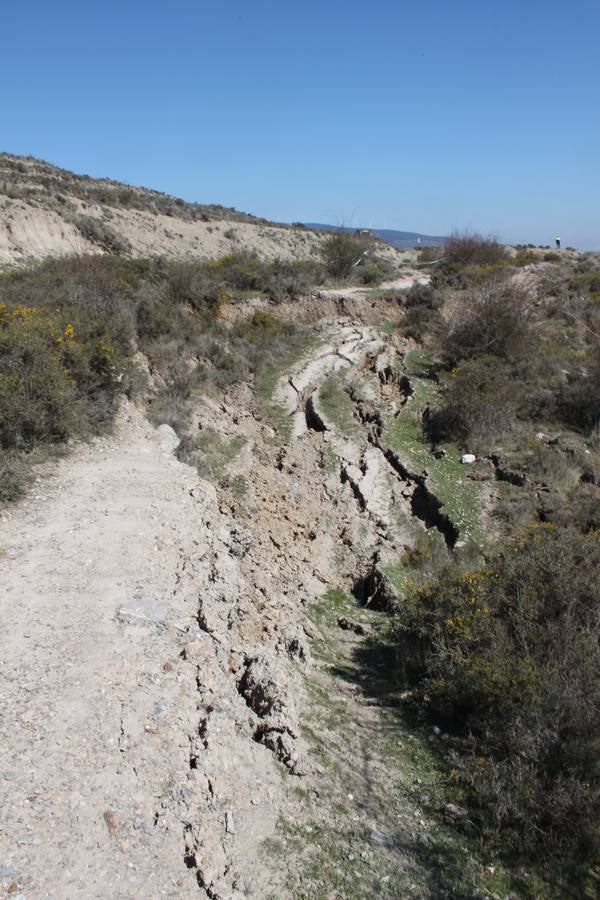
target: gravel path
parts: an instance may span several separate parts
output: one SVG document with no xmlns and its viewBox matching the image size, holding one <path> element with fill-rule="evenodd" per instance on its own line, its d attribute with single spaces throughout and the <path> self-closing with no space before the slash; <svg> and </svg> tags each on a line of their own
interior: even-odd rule
<svg viewBox="0 0 600 900">
<path fill-rule="evenodd" d="M 195 712 L 196 687 L 192 671 L 179 660 L 180 643 L 196 623 L 197 595 L 182 571 L 193 532 L 198 542 L 204 532 L 196 473 L 175 461 L 170 448 L 135 409 L 127 406 L 120 416 L 114 436 L 81 448 L 40 482 L 38 491 L 0 521 L 0 556 L 2 606 L 1 763 L 3 801 L 0 824 L 0 883 L 12 896 L 79 897 L 184 896 L 199 889 L 183 861 L 182 793 L 189 770 L 189 739 Z"/>
<path fill-rule="evenodd" d="M 138 410 L 124 402 L 112 435 L 81 446 L 41 478 L 29 497 L 0 520 L 0 576 L 3 623 L 0 693 L 0 772 L 4 799 L 0 814 L 0 887 L 11 896 L 27 898 L 231 898 L 285 896 L 286 868 L 261 853 L 280 821 L 306 815 L 293 790 L 301 784 L 319 794 L 324 772 L 310 755 L 299 721 L 308 704 L 303 677 L 312 670 L 309 639 L 316 636 L 305 610 L 331 585 L 369 565 L 374 552 L 396 552 L 399 538 L 386 519 L 403 499 L 358 417 L 359 441 L 349 440 L 328 423 L 313 429 L 320 383 L 331 373 L 365 376 L 376 396 L 387 388 L 375 370 L 395 340 L 347 318 L 326 322 L 323 345 L 280 380 L 274 395 L 291 418 L 295 437 L 287 447 L 277 446 L 272 429 L 256 415 L 249 386 L 240 385 L 226 404 L 204 399 L 193 427 L 219 430 L 224 440 L 241 437 L 247 442 L 227 474 L 243 478 L 246 494 L 219 493 L 174 457 L 168 433 L 153 428 Z"/>
</svg>

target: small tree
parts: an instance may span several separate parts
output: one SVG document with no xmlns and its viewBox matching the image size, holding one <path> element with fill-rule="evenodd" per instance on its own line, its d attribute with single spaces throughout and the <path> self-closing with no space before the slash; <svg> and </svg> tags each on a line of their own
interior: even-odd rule
<svg viewBox="0 0 600 900">
<path fill-rule="evenodd" d="M 355 263 L 361 256 L 365 249 L 364 242 L 352 235 L 342 232 L 331 235 L 324 243 L 322 249 L 322 254 L 325 265 L 329 274 L 335 277 L 346 277 L 350 274 Z"/>
<path fill-rule="evenodd" d="M 454 369 L 448 381 L 444 395 L 444 406 L 432 413 L 427 424 L 427 436 L 435 442 L 448 440 L 455 441 L 463 446 L 478 449 L 491 440 L 501 436 L 509 427 L 515 413 L 519 397 L 519 385 L 511 374 L 510 368 L 495 356 L 483 356 L 467 361 L 458 368 Z"/>
<path fill-rule="evenodd" d="M 465 298 L 456 303 L 454 310 L 450 317 L 448 329 L 443 341 L 444 356 L 451 366 L 471 358 L 490 355 L 506 359 L 521 359 L 531 350 L 534 336 L 532 321 L 534 307 L 531 292 L 525 287 L 505 278 L 493 278 Z"/>
<path fill-rule="evenodd" d="M 508 257 L 505 248 L 493 237 L 484 237 L 478 233 L 454 231 L 446 243 L 444 250 L 444 263 L 449 264 L 457 264 L 465 266 L 482 265 L 494 265 L 506 261 Z"/>
</svg>

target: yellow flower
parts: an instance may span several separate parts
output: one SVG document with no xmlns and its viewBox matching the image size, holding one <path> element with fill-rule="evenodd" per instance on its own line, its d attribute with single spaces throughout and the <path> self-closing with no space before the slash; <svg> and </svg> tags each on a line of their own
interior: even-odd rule
<svg viewBox="0 0 600 900">
<path fill-rule="evenodd" d="M 64 335 L 68 340 L 72 340 L 74 337 L 74 329 L 71 323 L 68 323 L 64 330 Z"/>
<path fill-rule="evenodd" d="M 33 317 L 38 311 L 36 307 L 16 306 L 12 313 L 12 319 L 20 319 L 23 324 L 27 324 Z"/>
</svg>

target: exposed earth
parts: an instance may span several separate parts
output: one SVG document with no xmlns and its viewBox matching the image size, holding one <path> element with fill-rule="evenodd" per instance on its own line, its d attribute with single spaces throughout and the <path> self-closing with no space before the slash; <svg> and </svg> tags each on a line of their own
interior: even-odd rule
<svg viewBox="0 0 600 900">
<path fill-rule="evenodd" d="M 7 892 L 25 897 L 263 897 L 318 896 L 324 882 L 333 885 L 326 896 L 437 896 L 417 848 L 430 829 L 423 808 L 407 788 L 414 778 L 410 752 L 390 761 L 388 736 L 399 734 L 366 684 L 361 686 L 358 657 L 379 619 L 385 592 L 385 569 L 425 526 L 445 530 L 419 513 L 417 481 L 399 465 L 380 438 L 386 421 L 401 417 L 411 400 L 402 361 L 411 344 L 377 325 L 400 315 L 398 303 L 354 294 L 342 300 L 334 293 L 298 305 L 297 314 L 314 323 L 314 344 L 278 378 L 271 398 L 283 426 L 277 434 L 247 384 L 198 407 L 191 428 L 210 430 L 217 444 L 240 450 L 224 465 L 219 490 L 175 457 L 179 437 L 167 425 L 154 429 L 141 411 L 124 399 L 113 434 L 76 447 L 56 467 L 41 472 L 31 495 L 0 522 L 4 597 L 2 772 L 4 785 L 0 880 Z M 303 828 L 323 838 L 340 829 L 336 847 L 349 847 L 343 871 L 310 876 L 310 840 L 296 841 Z M 373 593 L 363 609 L 338 600 L 331 589 L 361 590 Z M 330 669 L 342 658 L 357 677 L 333 681 Z"/>
<path fill-rule="evenodd" d="M 74 254 L 124 253 L 139 257 L 162 256 L 179 259 L 213 259 L 228 254 L 241 252 L 256 253 L 263 259 L 299 260 L 318 259 L 327 234 L 300 225 L 294 226 L 273 222 L 219 206 L 186 203 L 179 199 L 152 190 L 72 173 L 38 159 L 0 152 L 0 266 L 19 265 L 36 259 Z M 385 240 L 377 240 L 377 255 L 397 264 L 403 255 Z"/>
</svg>

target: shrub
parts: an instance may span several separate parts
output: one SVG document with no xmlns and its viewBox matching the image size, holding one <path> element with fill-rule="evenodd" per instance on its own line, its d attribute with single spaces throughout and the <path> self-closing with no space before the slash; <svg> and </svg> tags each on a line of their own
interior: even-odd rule
<svg viewBox="0 0 600 900">
<path fill-rule="evenodd" d="M 318 265 L 261 261 L 247 254 L 235 254 L 213 262 L 177 262 L 129 259 L 107 255 L 54 260 L 0 275 L 0 395 L 0 470 L 10 490 L 2 488 L 2 497 L 16 497 L 25 459 L 37 446 L 58 444 L 73 436 L 99 431 L 111 421 L 118 393 L 132 388 L 136 376 L 130 377 L 128 361 L 135 349 L 144 352 L 159 388 L 150 411 L 155 422 L 168 421 L 181 430 L 188 420 L 194 393 L 213 384 L 222 387 L 264 371 L 304 342 L 303 336 L 288 324 L 258 309 L 252 318 L 228 330 L 220 321 L 222 305 L 249 288 L 282 299 L 305 289 L 322 270 Z"/>
<path fill-rule="evenodd" d="M 521 267 L 536 263 L 539 261 L 539 257 L 531 251 L 521 247 L 517 252 L 512 261 L 515 266 Z"/>
<path fill-rule="evenodd" d="M 267 312 L 259 309 L 255 311 L 251 317 L 239 323 L 233 331 L 236 335 L 251 343 L 260 342 L 264 342 L 270 338 L 279 335 L 286 330 L 283 323 Z"/>
<path fill-rule="evenodd" d="M 0 305 L 0 445 L 5 449 L 29 450 L 42 441 L 56 442 L 86 430 L 92 424 L 97 425 L 104 419 L 116 388 L 116 379 L 123 366 L 123 347 L 112 333 L 112 325 L 99 313 L 84 317 L 75 309 L 52 312 L 33 307 Z"/>
<path fill-rule="evenodd" d="M 378 283 L 384 278 L 386 273 L 376 264 L 366 264 L 368 265 L 361 266 L 358 273 L 360 281 L 365 285 Z"/>
<path fill-rule="evenodd" d="M 494 238 L 486 238 L 476 233 L 454 231 L 444 246 L 444 255 L 443 260 L 446 265 L 473 266 L 488 266 L 504 262 L 509 258 L 506 249 Z"/>
<path fill-rule="evenodd" d="M 322 247 L 322 256 L 327 270 L 333 277 L 347 277 L 351 272 L 354 265 L 361 256 L 365 249 L 365 242 L 356 236 L 340 232 L 330 236 L 324 243 Z"/>
<path fill-rule="evenodd" d="M 433 310 L 438 309 L 442 306 L 442 298 L 435 291 L 431 285 L 415 282 L 407 293 L 405 302 L 406 308 L 420 307 Z"/>
<path fill-rule="evenodd" d="M 580 272 L 572 276 L 569 283 L 569 289 L 573 292 L 586 295 L 593 294 L 600 294 L 600 270 L 595 269 L 590 271 Z"/>
<path fill-rule="evenodd" d="M 415 283 L 408 292 L 405 299 L 406 314 L 402 326 L 402 331 L 404 335 L 422 343 L 428 337 L 435 336 L 439 328 L 441 321 L 439 312 L 442 302 L 440 295 L 434 291 L 432 286 Z"/>
<path fill-rule="evenodd" d="M 420 245 L 416 248 L 419 253 L 419 258 L 417 262 L 417 266 L 424 264 L 428 264 L 439 261 L 443 258 L 444 246 L 426 246 Z"/>
<path fill-rule="evenodd" d="M 594 857 L 599 848 L 600 776 L 600 648 L 597 631 L 600 620 L 600 585 L 596 576 L 600 562 L 600 533 L 592 531 L 584 535 L 572 528 L 538 526 L 490 559 L 486 568 L 466 573 L 451 569 L 414 591 L 398 612 L 396 634 L 403 655 L 407 654 L 421 700 L 461 737 L 464 754 L 457 773 L 467 791 L 482 826 L 520 852 L 557 852 L 576 862 Z"/>
<path fill-rule="evenodd" d="M 43 438 L 52 441 L 64 440 L 70 434 L 77 419 L 75 407 L 78 400 L 74 382 L 63 365 L 62 350 L 58 344 L 60 333 L 51 322 L 39 315 L 37 310 L 18 310 L 10 313 L 0 308 L 0 446 L 4 449 L 30 449 Z"/>
<path fill-rule="evenodd" d="M 579 374 L 560 386 L 557 392 L 556 401 L 556 413 L 566 423 L 585 432 L 590 433 L 600 424 L 600 369 L 595 368 L 591 371 Z"/>
<path fill-rule="evenodd" d="M 443 341 L 443 353 L 447 363 L 454 366 L 464 360 L 478 356 L 491 355 L 506 359 L 517 359 L 525 357 L 531 350 L 535 336 L 532 325 L 533 313 L 532 297 L 528 289 L 505 278 L 496 278 L 461 299 L 456 305 Z"/>
<path fill-rule="evenodd" d="M 131 252 L 131 245 L 129 241 L 124 235 L 120 234 L 111 226 L 106 222 L 90 216 L 82 215 L 78 215 L 74 217 L 74 223 L 84 238 L 89 241 L 98 245 L 108 253 L 118 255 Z"/>
<path fill-rule="evenodd" d="M 499 437 L 509 428 L 515 413 L 518 397 L 518 383 L 513 376 L 511 370 L 496 357 L 484 356 L 466 362 L 452 372 L 445 388 L 443 406 L 429 415 L 426 428 L 428 437 L 435 442 L 452 441 L 479 451 L 482 446 Z"/>
</svg>

